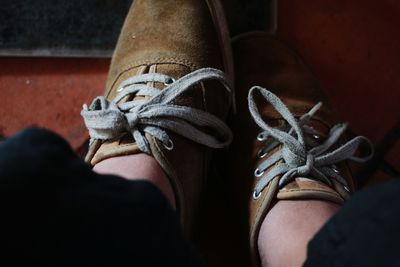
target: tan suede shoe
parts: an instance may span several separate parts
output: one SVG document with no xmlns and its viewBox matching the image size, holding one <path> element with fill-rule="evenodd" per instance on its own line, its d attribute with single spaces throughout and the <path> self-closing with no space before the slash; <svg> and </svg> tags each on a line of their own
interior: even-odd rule
<svg viewBox="0 0 400 267">
<path fill-rule="evenodd" d="M 90 107 L 84 107 L 82 114 L 91 136 L 90 148 L 85 160 L 92 165 L 108 158 L 144 152 L 153 156 L 164 170 L 171 182 L 175 195 L 178 213 L 186 230 L 190 228 L 190 221 L 199 202 L 202 189 L 206 179 L 210 148 L 220 148 L 228 145 L 232 138 L 231 132 L 223 122 L 232 104 L 232 84 L 233 70 L 229 36 L 222 7 L 217 0 L 135 0 L 125 21 L 112 61 L 104 97 L 96 98 Z"/>
<path fill-rule="evenodd" d="M 318 82 L 297 55 L 280 42 L 263 33 L 251 33 L 238 37 L 233 43 L 238 104 L 238 114 L 232 129 L 237 137 L 232 145 L 234 156 L 233 164 L 236 174 L 237 192 L 246 191 L 238 194 L 240 200 L 248 203 L 246 210 L 249 221 L 249 236 L 252 259 L 255 267 L 260 265 L 257 243 L 261 225 L 266 215 L 277 200 L 316 199 L 342 204 L 356 188 L 355 183 L 345 160 L 364 162 L 372 156 L 360 157 L 353 155 L 361 143 L 371 144 L 365 137 L 357 137 L 346 143 L 342 136 L 346 128 L 345 124 L 336 124 L 337 118 Z M 320 101 L 326 102 L 322 107 Z"/>
</svg>

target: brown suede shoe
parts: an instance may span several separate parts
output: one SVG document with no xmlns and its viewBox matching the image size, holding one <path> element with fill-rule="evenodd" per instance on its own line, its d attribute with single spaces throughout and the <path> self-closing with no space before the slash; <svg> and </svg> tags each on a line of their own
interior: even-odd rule
<svg viewBox="0 0 400 267">
<path fill-rule="evenodd" d="M 357 137 L 346 143 L 342 136 L 346 128 L 345 124 L 333 125 L 337 120 L 336 114 L 329 105 L 327 98 L 318 82 L 296 54 L 281 43 L 264 33 L 250 33 L 237 38 L 233 44 L 237 88 L 238 114 L 232 129 L 237 137 L 232 145 L 234 154 L 233 165 L 235 169 L 238 192 L 247 189 L 246 194 L 238 193 L 240 200 L 250 204 L 246 208 L 249 221 L 249 236 L 252 259 L 255 267 L 260 265 L 257 243 L 261 225 L 266 215 L 277 200 L 316 199 L 342 204 L 356 188 L 354 180 L 345 160 L 364 162 L 372 156 L 360 157 L 354 155 L 361 143 L 371 144 L 365 137 Z M 326 102 L 322 107 L 320 101 Z"/>
<path fill-rule="evenodd" d="M 135 0 L 123 27 L 112 61 L 104 97 L 95 98 L 90 108 L 84 107 L 82 114 L 91 136 L 90 148 L 85 160 L 92 165 L 108 158 L 144 152 L 153 156 L 164 170 L 171 182 L 175 195 L 178 213 L 186 230 L 190 227 L 190 221 L 197 206 L 206 177 L 210 148 L 220 148 L 228 145 L 232 138 L 231 132 L 223 122 L 232 103 L 232 89 L 233 70 L 229 36 L 222 7 L 217 0 Z"/>
</svg>

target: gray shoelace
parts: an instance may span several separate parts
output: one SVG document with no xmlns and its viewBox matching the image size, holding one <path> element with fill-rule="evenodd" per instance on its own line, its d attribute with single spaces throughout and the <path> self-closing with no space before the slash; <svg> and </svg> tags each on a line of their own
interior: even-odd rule
<svg viewBox="0 0 400 267">
<path fill-rule="evenodd" d="M 319 138 L 316 131 L 307 125 L 309 121 L 322 105 L 320 102 L 307 113 L 297 120 L 282 101 L 275 95 L 266 89 L 255 86 L 249 91 L 248 100 L 249 109 L 253 118 L 262 131 L 257 137 L 259 141 L 265 142 L 265 146 L 258 152 L 258 157 L 262 158 L 273 149 L 282 144 L 282 149 L 279 149 L 260 164 L 255 171 L 254 175 L 259 178 L 254 190 L 253 197 L 258 198 L 263 190 L 271 180 L 278 176 L 281 176 L 279 183 L 280 189 L 298 177 L 303 177 L 319 181 L 329 185 L 333 185 L 331 179 L 335 180 L 344 186 L 348 191 L 348 185 L 346 181 L 340 174 L 335 165 L 344 160 L 351 160 L 357 162 L 366 162 L 372 157 L 373 151 L 372 144 L 366 137 L 360 136 L 356 137 L 332 151 L 331 147 L 336 143 L 347 128 L 347 124 L 338 124 L 331 128 L 327 138 L 320 145 L 309 137 Z M 257 91 L 280 113 L 282 117 L 287 123 L 287 125 L 274 128 L 268 125 L 261 117 L 253 96 Z M 370 150 L 369 154 L 363 157 L 358 157 L 354 155 L 362 143 L 368 144 Z"/>
<path fill-rule="evenodd" d="M 118 139 L 127 133 L 130 133 L 141 151 L 150 154 L 150 146 L 145 134 L 149 134 L 163 143 L 165 147 L 170 150 L 173 148 L 173 143 L 166 131 L 171 131 L 198 143 L 213 148 L 221 148 L 227 146 L 232 140 L 232 133 L 225 123 L 215 116 L 205 111 L 185 106 L 173 105 L 173 99 L 190 89 L 194 85 L 204 81 L 213 80 L 219 81 L 231 93 L 231 86 L 222 71 L 210 68 L 203 68 L 188 74 L 175 81 L 171 76 L 156 73 L 152 73 L 135 76 L 124 81 L 119 87 L 117 96 L 110 102 L 102 96 L 95 98 L 90 106 L 84 105 L 81 114 L 89 131 L 91 142 L 97 139 L 105 141 Z M 167 85 L 162 91 L 146 85 L 151 82 L 162 83 Z M 150 100 L 135 100 L 123 102 L 130 96 L 149 96 Z"/>
</svg>

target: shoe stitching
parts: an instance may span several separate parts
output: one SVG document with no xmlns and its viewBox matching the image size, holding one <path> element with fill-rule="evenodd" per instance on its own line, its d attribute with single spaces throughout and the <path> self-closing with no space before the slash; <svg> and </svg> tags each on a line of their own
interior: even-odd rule
<svg viewBox="0 0 400 267">
<path fill-rule="evenodd" d="M 189 69 L 189 71 L 193 71 L 195 69 L 200 69 L 195 65 L 193 64 L 189 61 L 177 58 L 155 58 L 154 60 L 135 61 L 123 66 L 119 68 L 118 74 L 115 78 L 106 95 L 107 98 L 113 90 L 116 84 L 123 74 L 130 71 L 135 68 L 143 66 L 146 66 L 154 64 L 175 64 L 183 66 Z"/>
</svg>

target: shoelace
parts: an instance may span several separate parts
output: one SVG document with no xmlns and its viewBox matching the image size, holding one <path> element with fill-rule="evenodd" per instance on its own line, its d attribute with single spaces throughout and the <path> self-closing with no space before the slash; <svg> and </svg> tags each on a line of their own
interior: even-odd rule
<svg viewBox="0 0 400 267">
<path fill-rule="evenodd" d="M 225 123 L 215 116 L 207 112 L 190 107 L 174 105 L 173 100 L 178 96 L 190 89 L 193 85 L 210 80 L 217 80 L 225 87 L 227 91 L 231 93 L 231 86 L 222 71 L 210 68 L 203 68 L 188 74 L 175 81 L 171 76 L 157 73 L 152 73 L 135 76 L 124 81 L 119 87 L 117 96 L 110 102 L 102 96 L 95 98 L 90 106 L 84 105 L 81 114 L 89 131 L 92 143 L 96 138 L 104 141 L 118 139 L 127 133 L 131 133 L 140 150 L 146 153 L 151 154 L 149 143 L 144 133 L 147 133 L 162 142 L 166 149 L 173 150 L 173 143 L 166 131 L 171 131 L 198 143 L 213 148 L 219 148 L 227 146 L 232 140 L 232 133 Z M 128 96 L 150 96 L 150 100 L 136 100 L 120 102 Z M 167 86 L 162 91 L 145 85 L 150 82 L 163 83 Z M 200 128 L 207 128 L 207 133 L 199 129 Z"/>
<path fill-rule="evenodd" d="M 260 164 L 255 171 L 254 175 L 259 178 L 253 194 L 253 198 L 259 198 L 263 189 L 267 186 L 270 181 L 280 174 L 279 187 L 283 187 L 292 181 L 297 177 L 304 177 L 322 182 L 331 186 L 332 182 L 331 179 L 335 180 L 348 189 L 348 185 L 346 181 L 340 174 L 335 165 L 344 160 L 351 160 L 357 162 L 366 162 L 373 156 L 373 150 L 371 142 L 365 137 L 361 136 L 356 137 L 332 151 L 329 151 L 334 144 L 338 141 L 340 137 L 346 130 L 348 124 L 338 124 L 331 128 L 327 138 L 319 145 L 312 144 L 308 139 L 309 134 L 316 136 L 316 131 L 307 125 L 312 116 L 319 110 L 323 103 L 319 103 L 315 106 L 307 113 L 297 120 L 282 101 L 275 95 L 271 92 L 263 88 L 255 86 L 249 91 L 248 100 L 249 109 L 253 118 L 262 131 L 257 137 L 259 141 L 265 142 L 265 147 L 257 154 L 261 158 L 277 146 L 282 145 L 282 149 L 279 149 Z M 280 114 L 287 123 L 289 127 L 278 127 L 274 128 L 270 126 L 262 119 L 254 99 L 254 93 L 259 92 Z M 370 153 L 363 157 L 358 157 L 354 155 L 362 143 L 366 143 L 370 149 Z M 269 168 L 267 173 L 264 172 Z"/>
</svg>

